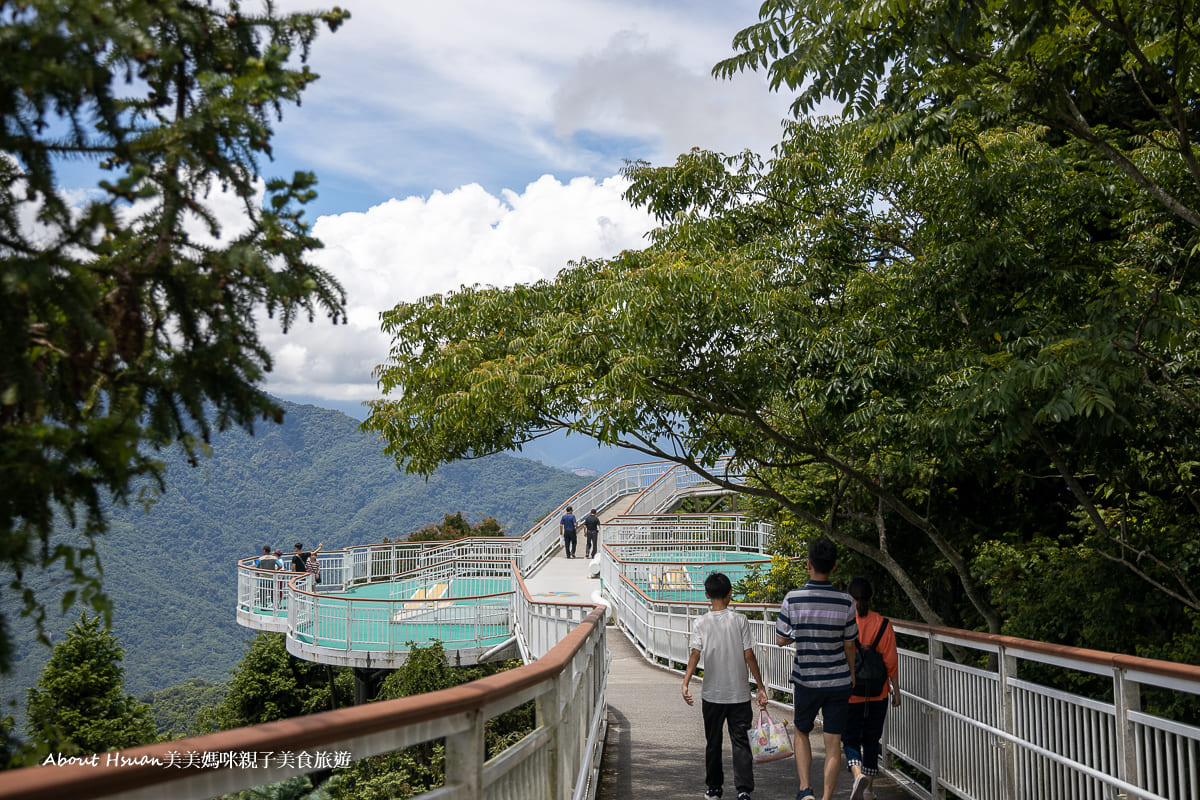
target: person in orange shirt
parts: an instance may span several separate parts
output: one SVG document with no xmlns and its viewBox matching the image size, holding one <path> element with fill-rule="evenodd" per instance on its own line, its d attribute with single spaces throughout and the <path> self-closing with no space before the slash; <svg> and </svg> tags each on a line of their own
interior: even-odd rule
<svg viewBox="0 0 1200 800">
<path fill-rule="evenodd" d="M 869 648 L 874 643 L 886 666 L 887 679 L 882 686 L 882 690 L 873 696 L 853 694 L 850 700 L 850 714 L 843 737 L 843 747 L 849 768 L 854 778 L 850 800 L 874 800 L 873 781 L 878 772 L 880 744 L 887 712 L 889 693 L 892 706 L 899 706 L 901 701 L 898 685 L 898 659 L 893 628 L 883 616 L 869 609 L 874 590 L 866 578 L 854 577 L 846 589 L 855 602 L 859 648 Z"/>
</svg>

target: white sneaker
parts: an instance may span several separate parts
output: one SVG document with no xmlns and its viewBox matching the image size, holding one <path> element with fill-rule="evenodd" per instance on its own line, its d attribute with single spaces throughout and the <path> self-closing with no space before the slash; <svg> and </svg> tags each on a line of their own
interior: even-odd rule
<svg viewBox="0 0 1200 800">
<path fill-rule="evenodd" d="M 864 795 L 859 794 L 859 789 L 865 789 L 867 778 L 864 774 L 859 774 L 854 780 L 849 798 L 849 800 L 866 800 Z"/>
</svg>

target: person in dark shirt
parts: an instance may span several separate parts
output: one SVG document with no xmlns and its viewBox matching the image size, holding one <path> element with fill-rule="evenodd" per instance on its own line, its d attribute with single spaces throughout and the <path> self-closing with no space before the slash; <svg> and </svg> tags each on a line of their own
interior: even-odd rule
<svg viewBox="0 0 1200 800">
<path fill-rule="evenodd" d="M 573 510 L 571 506 L 567 506 L 566 511 L 560 519 L 560 534 L 563 536 L 566 559 L 574 558 L 577 544 L 577 520 L 573 514 Z"/>
<path fill-rule="evenodd" d="M 600 520 L 597 515 L 597 511 L 594 507 L 583 520 L 582 523 L 585 529 L 585 557 L 591 558 L 597 555 Z"/>
<path fill-rule="evenodd" d="M 305 572 L 308 553 L 303 551 L 303 544 L 298 542 L 295 545 L 295 551 L 291 559 L 291 569 L 295 572 Z"/>
</svg>

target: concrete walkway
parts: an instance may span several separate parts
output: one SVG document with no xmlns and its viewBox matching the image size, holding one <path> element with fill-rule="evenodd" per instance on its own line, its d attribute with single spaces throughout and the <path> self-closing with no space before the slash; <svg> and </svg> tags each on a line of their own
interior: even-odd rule
<svg viewBox="0 0 1200 800">
<path fill-rule="evenodd" d="M 599 578 L 590 578 L 588 575 L 590 560 L 583 557 L 583 545 L 577 549 L 578 557 L 571 559 L 564 557 L 561 545 L 558 552 L 540 566 L 534 574 L 524 579 L 525 586 L 535 601 L 571 602 L 592 603 L 592 594 L 600 589 L 601 583 Z"/>
<path fill-rule="evenodd" d="M 704 793 L 704 735 L 699 703 L 699 680 L 693 682 L 697 706 L 687 707 L 680 694 L 682 674 L 648 663 L 616 625 L 609 625 L 606 637 L 612 660 L 608 682 L 608 728 L 602 762 L 598 800 L 674 800 L 678 798 L 701 798 Z M 534 599 L 589 603 L 601 580 L 588 577 L 589 560 L 583 557 L 582 541 L 574 559 L 566 559 L 561 549 L 524 582 Z M 755 769 L 756 788 L 753 800 L 793 800 L 799 786 L 793 761 L 789 759 L 758 765 Z M 907 800 L 910 796 L 884 775 L 874 782 L 878 800 Z M 819 800 L 824 759 L 822 736 L 814 732 L 813 788 Z M 726 800 L 735 800 L 729 740 L 725 741 Z M 851 786 L 848 773 L 843 767 L 835 800 L 848 800 Z M 773 719 L 791 721 L 791 707 L 772 702 L 770 709 Z"/>
<path fill-rule="evenodd" d="M 598 800 L 702 798 L 704 794 L 704 735 L 699 703 L 699 681 L 692 681 L 697 704 L 689 708 L 681 698 L 682 675 L 648 663 L 617 627 L 609 626 L 607 641 L 613 659 L 607 685 L 609 722 L 602 764 Z M 786 759 L 755 766 L 755 800 L 793 800 L 799 786 L 793 760 Z M 906 800 L 910 796 L 883 775 L 875 781 L 876 796 L 881 800 Z M 820 777 L 824 761 L 822 737 L 814 732 L 812 739 L 814 745 L 813 788 L 819 800 L 821 788 Z M 734 800 L 730 746 L 727 736 L 725 742 L 725 800 Z M 835 800 L 847 800 L 851 786 L 849 773 L 842 769 Z M 791 708 L 773 702 L 769 709 L 774 720 L 791 719 Z"/>
</svg>

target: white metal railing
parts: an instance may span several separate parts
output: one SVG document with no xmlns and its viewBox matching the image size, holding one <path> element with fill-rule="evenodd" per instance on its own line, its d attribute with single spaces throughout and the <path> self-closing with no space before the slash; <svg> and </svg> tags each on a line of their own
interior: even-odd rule
<svg viewBox="0 0 1200 800">
<path fill-rule="evenodd" d="M 521 537 L 479 537 L 447 542 L 398 542 L 357 546 L 340 550 L 322 551 L 319 556 L 322 592 L 331 592 L 368 582 L 381 581 L 437 563 L 455 559 L 478 559 L 515 560 L 520 574 L 528 575 L 555 552 L 560 543 L 559 520 L 567 505 L 580 509 L 606 508 L 619 498 L 644 492 L 666 474 L 675 470 L 676 466 L 666 461 L 620 466 L 582 489 L 536 524 Z M 244 626 L 266 630 L 282 630 L 280 620 L 288 602 L 289 579 L 298 573 L 281 572 L 271 579 L 282 584 L 284 595 L 273 609 L 254 602 L 265 571 L 253 567 L 254 558 L 246 558 L 238 562 L 238 620 Z"/>
<path fill-rule="evenodd" d="M 701 547 L 719 546 L 746 552 L 766 553 L 772 530 L 770 523 L 738 514 L 663 514 L 657 515 L 617 517 L 604 527 L 604 540 L 606 544 L 630 544 L 656 542 L 684 543 Z"/>
<path fill-rule="evenodd" d="M 920 773 L 929 790 L 910 782 L 912 793 L 941 800 L 951 794 L 965 800 L 1110 800 L 1118 797 L 1151 800 L 1200 799 L 1200 728 L 1146 712 L 1140 700 L 1143 686 L 1200 694 L 1200 668 L 897 621 L 900 652 L 903 706 L 888 713 L 887 750 Z M 603 610 L 576 603 L 534 603 L 520 578 L 557 548 L 560 507 L 518 540 L 470 540 L 437 546 L 379 545 L 321 554 L 321 589 L 397 577 L 409 570 L 422 570 L 424 584 L 491 561 L 507 551 L 514 588 L 506 601 L 475 608 L 475 615 L 505 608 L 509 634 L 532 664 L 469 685 L 460 695 L 437 693 L 122 752 L 133 763 L 140 755 L 194 748 L 227 753 L 259 745 L 260 751 L 344 746 L 356 758 L 438 738 L 446 740 L 446 787 L 426 794 L 430 798 L 592 798 L 603 731 L 606 673 Z M 687 661 L 689 632 L 706 603 L 652 599 L 637 583 L 652 578 L 657 554 L 717 548 L 762 553 L 771 529 L 730 515 L 651 515 L 607 523 L 601 565 L 602 588 L 619 624 L 647 658 L 678 669 Z M 303 772 L 296 766 L 263 770 L 189 768 L 178 771 L 129 763 L 107 769 L 37 768 L 7 773 L 0 797 L 207 797 Z M 239 620 L 256 628 L 278 623 L 281 602 L 295 636 L 320 629 L 327 611 L 308 574 L 262 575 L 245 561 L 238 567 Z M 620 497 L 640 493 L 630 509 L 666 508 L 665 486 L 680 493 L 704 482 L 665 463 L 616 469 L 569 500 L 580 510 L 609 506 Z M 765 681 L 773 689 L 789 692 L 793 650 L 774 645 L 775 606 L 735 604 L 750 620 Z M 482 725 L 487 719 L 530 699 L 538 705 L 538 729 L 511 749 L 484 763 Z M 1102 676 L 1112 684 L 1111 696 L 1086 697 L 1040 685 L 1021 675 L 1028 662 Z M 438 611 L 391 598 L 379 602 L 397 613 Z M 286 596 L 272 609 L 266 594 L 282 587 Z M 659 556 L 658 574 L 683 562 Z M 460 646 L 477 650 L 490 643 L 477 638 Z M 944 656 L 946 649 L 969 657 L 956 661 Z M 355 638 L 347 633 L 341 646 L 349 652 Z M 355 615 L 343 602 L 339 613 Z"/>
<path fill-rule="evenodd" d="M 705 485 L 712 485 L 703 477 L 684 466 L 675 464 L 670 466 L 655 480 L 635 497 L 625 510 L 624 515 L 654 514 L 667 510 L 679 496 L 694 488 Z M 743 483 L 742 475 L 730 471 L 731 460 L 723 457 L 709 470 L 710 474 L 737 483 Z"/>
<path fill-rule="evenodd" d="M 413 643 L 423 643 L 436 639 L 461 662 L 472 663 L 491 647 L 508 638 L 512 627 L 512 599 L 517 574 L 514 561 L 456 559 L 440 562 L 396 578 L 388 583 L 389 597 L 368 598 L 320 592 L 295 583 L 290 588 L 287 610 L 287 645 L 290 652 L 313 660 L 344 666 L 399 667 Z M 474 588 L 460 588 L 465 579 L 474 579 Z M 445 549 L 434 551 L 447 556 Z"/>
<path fill-rule="evenodd" d="M 1200 695 L 1200 668 L 1052 645 L 1006 637 L 893 621 L 899 640 L 918 642 L 919 649 L 900 648 L 900 683 L 905 703 L 888 713 L 887 749 L 922 773 L 930 791 L 912 782 L 909 789 L 923 797 L 944 798 L 949 794 L 969 800 L 1105 800 L 1119 797 L 1152 800 L 1195 800 L 1200 797 L 1200 728 L 1140 710 L 1141 687 L 1151 686 Z M 708 604 L 653 601 L 636 583 L 644 577 L 646 552 L 627 562 L 620 559 L 621 547 L 610 547 L 601 566 L 603 587 L 619 625 L 647 658 L 680 670 L 687 660 L 689 631 Z M 749 617 L 764 681 L 774 690 L 789 692 L 793 649 L 775 645 L 775 605 L 733 604 Z M 1066 670 L 1103 676 L 1111 682 L 1113 699 L 1080 696 L 1020 679 L 1020 664 L 1029 662 L 1051 664 Z M 949 646 L 966 653 L 985 666 L 963 665 L 943 656 Z"/>
<path fill-rule="evenodd" d="M 445 785 L 423 795 L 431 800 L 501 800 L 512 797 L 533 800 L 586 800 L 595 796 L 600 753 L 604 737 L 608 662 L 603 608 L 594 608 L 557 646 L 533 663 L 468 684 L 441 691 L 99 755 L 95 764 L 32 767 L 6 772 L 0 784 L 0 799 L 45 800 L 104 798 L 202 800 L 312 771 L 314 756 L 336 754 L 357 760 L 438 739 L 445 745 Z M 483 728 L 490 719 L 530 701 L 536 705 L 535 730 L 508 749 L 485 761 Z M 266 756 L 251 763 L 245 755 Z"/>
</svg>

